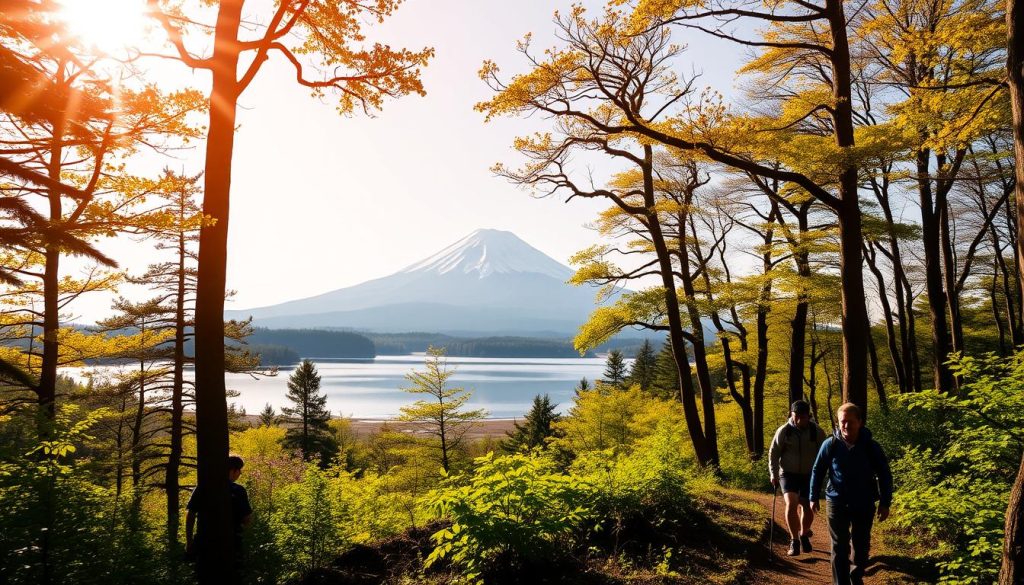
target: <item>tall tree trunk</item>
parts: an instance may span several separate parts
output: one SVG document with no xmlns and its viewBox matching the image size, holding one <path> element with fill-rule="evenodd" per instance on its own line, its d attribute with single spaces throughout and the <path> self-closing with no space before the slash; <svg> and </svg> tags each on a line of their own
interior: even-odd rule
<svg viewBox="0 0 1024 585">
<path fill-rule="evenodd" d="M 198 511 L 200 527 L 198 577 L 201 585 L 218 585 L 235 582 L 234 549 L 227 479 L 228 421 L 225 380 L 224 310 L 230 189 L 238 85 L 236 80 L 239 52 L 237 37 L 243 0 L 221 0 L 218 11 L 212 60 L 212 87 L 209 105 L 210 120 L 206 148 L 203 213 L 215 221 L 201 229 L 198 259 L 195 336 L 195 357 L 198 485 L 202 488 Z"/>
<path fill-rule="evenodd" d="M 1005 526 L 1005 536 L 1002 557 L 1002 562 L 998 580 L 999 585 L 1024 585 L 1024 515 L 1022 511 L 1024 507 L 1024 456 L 1022 456 L 1021 464 L 1011 491 L 1007 510 Z"/>
<path fill-rule="evenodd" d="M 912 292 L 907 281 L 896 229 L 896 224 L 889 200 L 889 177 L 890 167 L 883 167 L 881 180 L 871 179 L 871 183 L 886 221 L 887 233 L 887 246 L 883 247 L 880 242 L 866 245 L 865 252 L 869 267 L 879 284 L 880 295 L 887 333 L 888 348 L 893 364 L 898 386 L 901 393 L 909 392 L 914 388 L 916 375 L 911 354 L 917 350 L 912 336 L 914 315 L 912 305 Z M 876 263 L 874 249 L 887 256 L 891 264 L 895 296 L 895 314 L 890 308 L 882 274 Z"/>
<path fill-rule="evenodd" d="M 706 350 L 702 317 L 696 303 L 696 292 L 690 267 L 689 251 L 685 235 L 689 212 L 686 217 L 681 218 L 679 240 L 677 249 L 680 260 L 680 278 L 684 294 L 687 300 L 684 304 L 691 324 L 691 334 L 690 341 L 693 349 L 694 363 L 700 392 L 705 436 L 713 464 L 717 466 L 719 461 L 717 441 L 717 429 L 714 402 L 715 389 L 712 385 Z M 692 200 L 692 192 L 686 192 L 684 196 L 683 208 L 688 210 Z"/>
<path fill-rule="evenodd" d="M 1016 0 L 1007 0 L 1006 14 L 1008 33 L 1007 65 L 1013 127 L 1012 126 L 1015 158 L 1015 196 L 1017 216 L 1017 237 L 1018 278 L 1024 290 L 1024 273 L 1020 269 L 1020 263 L 1024 256 L 1024 238 L 1018 236 L 1024 232 L 1024 7 Z M 1024 455 L 1012 490 L 1006 515 L 1005 536 L 999 580 L 999 585 L 1019 585 L 1024 583 Z M 1024 304 L 1024 293 L 1018 297 Z"/>
<path fill-rule="evenodd" d="M 58 346 L 60 266 L 61 252 L 59 246 L 50 243 L 45 246 L 42 286 L 43 300 L 42 355 L 37 393 L 38 397 L 41 436 L 46 437 L 50 435 L 49 423 L 55 416 L 56 385 L 59 354 Z M 66 124 L 65 112 L 60 112 L 52 121 L 49 158 L 47 162 L 47 175 L 55 181 L 60 181 L 63 155 L 63 136 Z M 49 220 L 51 228 L 62 229 L 63 213 L 61 194 L 58 190 L 52 188 L 47 190 Z M 65 87 L 64 64 L 58 63 L 56 73 L 55 86 Z"/>
<path fill-rule="evenodd" d="M 772 282 L 771 278 L 766 278 L 759 292 L 755 321 L 756 325 L 757 349 L 753 395 L 754 458 L 759 460 L 764 452 L 764 397 L 767 374 L 768 350 L 768 315 L 771 303 Z M 763 234 L 762 273 L 767 277 L 772 269 L 772 242 L 774 238 L 774 230 L 770 226 Z M 777 201 L 773 198 L 767 224 L 771 226 L 781 213 Z"/>
<path fill-rule="evenodd" d="M 864 341 L 869 332 L 862 266 L 862 219 L 859 205 L 857 167 L 852 164 L 839 175 L 839 195 L 841 208 L 838 214 L 840 245 L 840 272 L 842 292 L 842 325 L 843 359 L 842 386 L 845 400 L 857 404 L 867 417 L 867 353 Z M 846 18 L 842 0 L 826 0 L 825 11 L 832 40 L 833 97 L 835 101 L 833 120 L 836 143 L 842 150 L 855 146 L 852 108 L 851 65 Z"/>
<path fill-rule="evenodd" d="M 799 207 L 796 213 L 800 240 L 790 242 L 792 249 L 791 253 L 797 269 L 797 273 L 801 280 L 794 315 L 790 322 L 789 371 L 788 382 L 789 403 L 799 400 L 804 398 L 804 379 L 806 364 L 806 332 L 809 307 L 809 301 L 804 290 L 804 283 L 812 275 L 808 254 L 803 244 L 804 238 L 809 230 L 809 213 L 812 201 L 808 201 Z M 783 215 L 779 214 L 780 224 Z"/>
<path fill-rule="evenodd" d="M 937 190 L 941 196 L 937 200 L 939 215 L 940 239 L 943 263 L 944 286 L 946 297 L 946 304 L 949 315 L 950 339 L 950 347 L 952 352 L 964 352 L 964 337 L 962 320 L 960 310 L 960 298 L 959 291 L 956 285 L 957 275 L 957 264 L 953 242 L 952 225 L 949 215 L 948 188 L 941 186 Z M 956 377 L 954 377 L 954 384 L 956 384 Z"/>
<path fill-rule="evenodd" d="M 717 448 L 713 448 L 705 435 L 696 404 L 696 397 L 681 319 L 680 306 L 674 280 L 670 254 L 661 228 L 660 219 L 655 211 L 653 168 L 653 153 L 650 145 L 645 145 L 643 173 L 645 206 L 647 210 L 646 218 L 658 261 L 664 292 L 669 329 L 670 344 L 678 374 L 680 397 L 688 430 L 698 463 L 703 466 L 718 464 Z"/>
<path fill-rule="evenodd" d="M 140 359 L 140 376 L 138 393 L 133 424 L 131 426 L 131 463 L 132 485 L 136 498 L 140 489 L 142 461 L 142 444 L 143 424 L 145 413 L 145 399 L 146 393 L 145 374 L 145 361 Z M 141 332 L 145 334 L 145 327 Z"/>
<path fill-rule="evenodd" d="M 879 370 L 877 352 L 873 337 L 870 333 L 866 339 L 867 343 L 872 380 L 875 386 L 881 408 L 887 412 L 888 408 L 887 396 L 882 378 Z"/>
<path fill-rule="evenodd" d="M 175 304 L 172 387 L 171 404 L 171 417 L 168 460 L 165 472 L 165 483 L 167 522 L 167 543 L 170 551 L 177 551 L 179 546 L 180 508 L 180 470 L 182 455 L 183 432 L 185 343 L 186 264 L 186 239 L 184 227 L 179 227 L 177 251 L 178 259 Z M 179 206 L 179 225 L 183 226 L 185 217 L 185 203 L 183 194 Z M 171 573 L 176 575 L 178 563 L 171 562 Z"/>
<path fill-rule="evenodd" d="M 897 335 L 893 318 L 893 313 L 890 305 L 883 273 L 876 263 L 877 256 L 874 251 L 874 243 L 866 243 L 864 252 L 868 267 L 876 279 L 879 290 L 879 301 L 882 310 L 886 332 L 887 347 L 900 390 L 905 391 L 907 379 L 902 358 L 897 342 Z M 876 375 L 878 369 L 877 360 L 877 354 L 872 357 L 872 371 L 876 381 L 876 385 L 880 384 L 880 376 Z"/>
<path fill-rule="evenodd" d="M 921 207 L 922 241 L 925 259 L 925 278 L 931 325 L 933 353 L 933 370 L 934 386 L 940 393 L 950 393 L 954 387 L 953 377 L 946 363 L 950 353 L 949 330 L 947 322 L 946 296 L 943 284 L 941 244 L 939 221 L 940 212 L 936 207 L 933 197 L 929 173 L 930 153 L 926 150 L 917 152 L 917 180 Z"/>
<path fill-rule="evenodd" d="M 1024 306 L 1024 297 L 1020 296 L 1021 291 L 1020 274 L 1020 255 L 1018 246 L 1017 225 L 1015 214 L 1019 212 L 1019 204 L 1015 209 L 1007 203 L 1003 209 L 1005 216 L 1005 226 L 1007 230 L 1008 247 L 1012 252 L 1015 279 L 1010 283 L 1010 272 L 1007 268 L 1007 264 L 1003 262 L 1004 286 L 1006 299 L 1015 299 L 1015 307 L 1007 306 L 1011 335 L 1014 347 L 1024 344 L 1024 315 L 1021 310 Z M 1015 201 L 1019 200 L 1021 187 L 1019 179 L 1015 179 L 1013 186 L 1015 193 Z M 1019 165 L 1015 165 L 1015 173 L 1020 174 Z M 1020 147 L 1015 140 L 1015 149 Z"/>
</svg>

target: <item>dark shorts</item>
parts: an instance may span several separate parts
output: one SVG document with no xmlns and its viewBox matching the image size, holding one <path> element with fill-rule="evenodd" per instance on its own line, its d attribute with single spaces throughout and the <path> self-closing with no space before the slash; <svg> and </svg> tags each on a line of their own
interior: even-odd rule
<svg viewBox="0 0 1024 585">
<path fill-rule="evenodd" d="M 783 493 L 792 492 L 798 493 L 800 498 L 808 501 L 810 493 L 810 476 L 805 474 L 789 474 L 782 471 L 780 481 Z"/>
</svg>

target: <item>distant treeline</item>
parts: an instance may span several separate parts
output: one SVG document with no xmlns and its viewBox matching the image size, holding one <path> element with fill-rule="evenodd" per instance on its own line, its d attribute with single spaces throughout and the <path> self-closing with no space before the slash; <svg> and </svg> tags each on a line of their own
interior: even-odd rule
<svg viewBox="0 0 1024 585">
<path fill-rule="evenodd" d="M 261 365 L 268 366 L 292 365 L 304 358 L 372 358 L 378 355 L 403 355 L 426 352 L 429 347 L 444 347 L 448 355 L 453 357 L 562 358 L 581 357 L 570 339 L 506 336 L 476 338 L 424 332 L 392 333 L 372 333 L 335 329 L 277 329 L 255 328 L 254 333 L 246 339 L 245 350 L 261 356 Z M 645 338 L 625 338 L 614 338 L 586 353 L 584 357 L 592 357 L 617 348 L 627 358 L 634 357 Z M 660 349 L 662 341 L 649 338 L 656 353 Z M 118 363 L 119 359 L 89 360 L 93 363 Z M 190 337 L 186 343 L 186 353 L 193 354 L 194 348 Z M 114 334 L 130 334 L 135 330 L 125 329 Z"/>
<path fill-rule="evenodd" d="M 468 340 L 443 334 L 423 332 L 393 333 L 362 333 L 372 340 L 376 347 L 378 355 L 402 355 L 425 352 L 429 346 L 439 347 L 446 347 L 452 343 Z"/>
<path fill-rule="evenodd" d="M 298 356 L 312 358 L 374 358 L 378 353 L 373 340 L 364 335 L 347 331 L 308 329 L 274 329 L 256 328 L 254 332 L 247 340 L 250 345 L 259 346 L 278 346 L 294 351 Z"/>
<path fill-rule="evenodd" d="M 292 348 L 281 345 L 271 344 L 256 344 L 250 343 L 245 347 L 249 352 L 260 355 L 260 366 L 284 366 L 296 364 L 300 362 L 301 358 L 300 354 Z"/>
<path fill-rule="evenodd" d="M 527 357 L 580 357 L 569 339 L 559 339 L 506 336 L 498 336 L 481 338 L 459 337 L 443 334 L 418 332 L 392 334 L 366 333 L 376 344 L 379 355 L 403 355 L 411 353 L 424 352 L 431 346 L 445 349 L 447 355 L 455 357 L 508 357 L 512 358 Z"/>
<path fill-rule="evenodd" d="M 412 353 L 425 352 L 429 346 L 445 347 L 449 356 L 467 357 L 580 357 L 579 353 L 573 346 L 572 339 L 506 336 L 497 336 L 481 338 L 459 337 L 444 334 L 421 332 L 410 332 L 393 334 L 381 333 L 362 333 L 373 341 L 376 346 L 378 355 L 404 355 Z M 644 341 L 643 338 L 615 338 L 586 354 L 590 357 L 614 349 L 619 349 L 628 358 L 633 357 Z M 651 339 L 655 351 L 659 350 L 662 341 Z"/>
<path fill-rule="evenodd" d="M 598 354 L 604 354 L 611 350 L 616 349 L 622 352 L 623 356 L 627 358 L 633 358 L 641 348 L 645 338 L 614 338 L 598 346 L 594 351 Z M 647 340 L 649 340 L 655 353 L 660 351 L 664 343 L 664 339 L 652 338 L 648 337 Z"/>
<path fill-rule="evenodd" d="M 452 341 L 445 346 L 448 355 L 466 357 L 563 357 L 567 358 L 580 357 L 579 352 L 572 346 L 572 341 L 516 337 L 490 337 Z M 592 356 L 592 352 L 588 352 L 587 357 Z"/>
</svg>

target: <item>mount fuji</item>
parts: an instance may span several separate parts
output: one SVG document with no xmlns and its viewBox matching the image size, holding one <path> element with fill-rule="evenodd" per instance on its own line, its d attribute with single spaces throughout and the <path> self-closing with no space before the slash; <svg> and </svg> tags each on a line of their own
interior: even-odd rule
<svg viewBox="0 0 1024 585">
<path fill-rule="evenodd" d="M 573 271 L 507 231 L 479 229 L 434 254 L 391 275 L 315 296 L 263 307 L 225 312 L 228 318 L 253 318 L 253 325 L 271 328 L 352 328 L 384 333 L 420 331 L 455 334 L 494 335 L 572 335 L 593 310 L 595 289 L 566 284 Z"/>
</svg>

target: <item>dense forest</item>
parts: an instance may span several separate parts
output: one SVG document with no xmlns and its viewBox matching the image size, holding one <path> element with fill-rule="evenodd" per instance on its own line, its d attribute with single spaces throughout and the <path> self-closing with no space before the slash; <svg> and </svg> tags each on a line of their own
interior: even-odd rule
<svg viewBox="0 0 1024 585">
<path fill-rule="evenodd" d="M 643 341 L 637 338 L 621 337 L 609 340 L 592 349 L 578 350 L 572 340 L 524 337 L 461 337 L 432 333 L 379 333 L 343 331 L 327 329 L 271 329 L 256 327 L 246 339 L 248 352 L 262 356 L 263 365 L 284 365 L 298 363 L 299 356 L 311 358 L 370 358 L 380 355 L 403 355 L 426 352 L 430 346 L 444 347 L 448 356 L 456 357 L 547 358 L 564 358 L 589 357 L 615 349 L 623 350 L 632 355 L 643 345 Z"/>
<path fill-rule="evenodd" d="M 614 337 L 590 349 L 585 349 L 581 352 L 570 339 L 561 339 L 530 337 L 457 337 L 449 335 L 429 333 L 363 333 L 374 342 L 379 355 L 403 355 L 413 353 L 425 353 L 430 346 L 446 348 L 447 355 L 455 357 L 536 357 L 546 358 L 569 357 L 591 357 L 616 349 L 632 355 L 643 346 L 645 340 L 625 334 Z"/>
<path fill-rule="evenodd" d="M 374 358 L 378 352 L 373 341 L 367 336 L 352 332 L 311 329 L 276 329 L 254 328 L 252 333 L 247 339 L 248 343 L 284 346 L 303 357 L 312 358 Z"/>
<path fill-rule="evenodd" d="M 147 0 L 147 16 L 166 38 L 159 60 L 207 74 L 209 89 L 165 89 L 137 65 L 151 53 L 107 54 L 73 31 L 54 0 L 4 0 L 0 14 L 0 287 L 0 581 L 13 584 L 466 582 L 743 583 L 749 578 L 767 512 L 767 442 L 795 399 L 806 399 L 818 424 L 831 430 L 840 403 L 854 403 L 891 462 L 896 487 L 891 518 L 877 527 L 875 554 L 892 561 L 881 577 L 891 582 L 1020 583 L 1024 578 L 1024 269 L 1024 16 L 1015 0 L 719 2 L 612 0 L 604 9 L 567 8 L 547 23 L 555 46 L 533 47 L 527 34 L 515 62 L 485 62 L 479 73 L 490 97 L 475 106 L 484 121 L 532 119 L 542 131 L 508 138 L 514 152 L 492 172 L 535 196 L 603 204 L 592 223 L 603 242 L 574 254 L 572 282 L 628 291 L 594 311 L 573 342 L 573 352 L 594 351 L 624 331 L 646 330 L 666 341 L 609 353 L 603 379 L 579 381 L 572 404 L 554 405 L 542 395 L 504 438 L 480 433 L 488 412 L 465 406 L 473 390 L 455 386 L 444 348 L 427 346 L 423 366 L 407 374 L 408 401 L 392 426 L 358 434 L 353 420 L 331 418 L 315 364 L 304 360 L 288 378 L 288 408 L 247 420 L 229 408 L 225 372 L 272 375 L 247 342 L 286 346 L 290 335 L 224 319 L 236 112 L 269 60 L 294 69 L 295 88 L 334 102 L 340 114 L 377 114 L 389 100 L 426 91 L 420 78 L 434 51 L 369 43 L 365 34 L 401 4 L 289 0 L 253 7 L 240 0 L 196 4 Z M 700 42 L 710 38 L 746 49 L 735 98 L 700 86 Z M 95 330 L 67 326 L 65 317 L 83 296 L 130 286 L 147 292 L 117 299 Z M 149 268 L 139 274 L 124 271 L 99 243 L 120 236 L 151 245 Z M 146 173 L 136 156 L 168 157 L 195 141 L 203 143 L 203 168 Z M 300 337 L 368 353 L 382 352 L 378 339 L 348 333 L 304 331 Z M 492 352 L 509 340 L 446 340 L 454 351 Z M 124 366 L 72 379 L 64 368 L 117 359 Z"/>
</svg>

